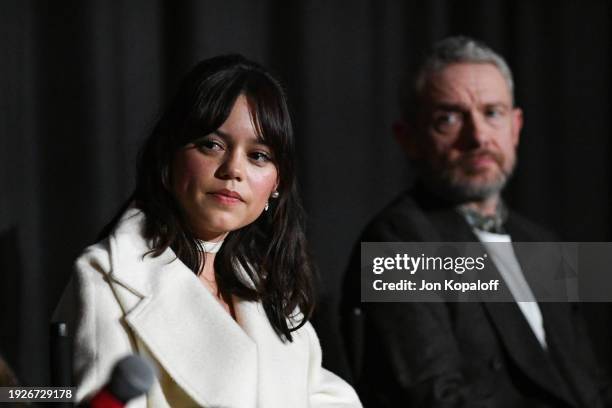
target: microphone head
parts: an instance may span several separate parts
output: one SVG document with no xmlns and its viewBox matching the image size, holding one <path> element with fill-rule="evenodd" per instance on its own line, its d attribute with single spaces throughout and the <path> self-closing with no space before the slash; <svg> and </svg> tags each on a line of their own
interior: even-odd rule
<svg viewBox="0 0 612 408">
<path fill-rule="evenodd" d="M 138 355 L 131 355 L 121 359 L 114 367 L 108 386 L 109 392 L 122 402 L 126 402 L 147 392 L 151 387 L 156 376 L 154 367 L 149 361 Z"/>
</svg>

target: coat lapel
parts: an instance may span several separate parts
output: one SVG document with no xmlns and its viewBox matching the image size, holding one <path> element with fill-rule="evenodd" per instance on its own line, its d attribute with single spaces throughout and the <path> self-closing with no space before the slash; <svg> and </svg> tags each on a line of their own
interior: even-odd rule
<svg viewBox="0 0 612 408">
<path fill-rule="evenodd" d="M 126 321 L 134 333 L 147 347 L 152 355 L 174 380 L 194 401 L 203 406 L 213 406 L 217 405 L 246 407 L 253 406 L 257 396 L 257 374 L 258 366 L 256 345 L 252 340 L 228 314 L 191 271 L 168 249 L 160 257 L 143 256 L 149 249 L 139 233 L 144 217 L 136 210 L 129 210 L 119 228 L 110 239 L 112 271 L 111 278 L 139 295 L 135 306 L 127 306 Z"/>
<path fill-rule="evenodd" d="M 303 336 L 303 331 L 293 333 L 293 343 L 283 343 L 270 325 L 261 303 L 238 300 L 235 304 L 236 316 L 240 325 L 256 345 L 256 353 L 259 359 L 257 376 L 258 380 L 258 407 L 304 407 L 308 405 L 308 396 L 306 392 L 307 377 L 304 368 L 309 366 L 308 339 Z M 303 389 L 304 394 L 300 395 L 295 390 Z M 294 390 L 291 394 L 282 390 Z"/>
</svg>

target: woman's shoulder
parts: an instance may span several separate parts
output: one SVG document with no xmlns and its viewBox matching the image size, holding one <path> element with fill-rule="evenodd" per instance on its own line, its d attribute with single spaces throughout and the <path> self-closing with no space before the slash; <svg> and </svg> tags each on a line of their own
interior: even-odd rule
<svg viewBox="0 0 612 408">
<path fill-rule="evenodd" d="M 150 272 L 155 264 L 163 264 L 171 259 L 167 256 L 151 259 L 147 255 L 150 250 L 149 246 L 142 233 L 144 221 L 144 214 L 138 209 L 130 208 L 123 215 L 120 220 L 107 237 L 96 243 L 85 248 L 74 262 L 72 280 L 77 289 L 89 288 L 99 293 L 114 287 L 119 284 L 131 289 L 135 287 L 144 288 L 149 286 Z"/>
<path fill-rule="evenodd" d="M 105 275 L 109 273 L 111 269 L 110 254 L 108 247 L 108 239 L 104 239 L 84 249 L 74 262 L 74 271 L 77 277 L 85 275 L 89 275 L 93 272 L 101 273 Z"/>
<path fill-rule="evenodd" d="M 145 217 L 141 210 L 134 208 L 129 208 L 123 214 L 117 224 L 110 233 L 110 234 L 94 244 L 85 248 L 75 260 L 75 266 L 77 270 L 89 267 L 93 267 L 103 272 L 109 273 L 111 269 L 111 256 L 118 252 L 133 252 L 146 253 L 148 246 L 142 232 Z"/>
</svg>

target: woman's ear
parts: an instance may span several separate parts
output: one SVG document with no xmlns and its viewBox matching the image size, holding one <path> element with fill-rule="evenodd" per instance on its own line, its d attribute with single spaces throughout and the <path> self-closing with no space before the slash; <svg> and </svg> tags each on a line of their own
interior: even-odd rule
<svg viewBox="0 0 612 408">
<path fill-rule="evenodd" d="M 277 175 L 273 190 L 273 192 L 277 191 L 280 183 L 280 177 Z"/>
</svg>

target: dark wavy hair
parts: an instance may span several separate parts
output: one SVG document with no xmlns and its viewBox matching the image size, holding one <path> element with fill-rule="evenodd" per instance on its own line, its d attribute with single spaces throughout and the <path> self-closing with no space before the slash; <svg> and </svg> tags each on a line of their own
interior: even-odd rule
<svg viewBox="0 0 612 408">
<path fill-rule="evenodd" d="M 229 303 L 232 294 L 246 300 L 261 301 L 271 325 L 283 341 L 292 341 L 291 332 L 302 326 L 311 316 L 314 306 L 314 275 L 307 249 L 303 226 L 304 215 L 298 192 L 294 164 L 294 141 L 291 121 L 284 92 L 279 82 L 261 66 L 239 55 L 225 55 L 199 62 L 182 81 L 176 95 L 144 144 L 139 156 L 136 185 L 132 200 L 146 215 L 145 238 L 149 240 L 152 249 L 146 256 L 159 256 L 168 248 L 172 249 L 180 260 L 197 275 L 206 260 L 196 237 L 192 235 L 177 201 L 168 187 L 173 158 L 176 151 L 219 128 L 226 121 L 238 96 L 245 95 L 257 134 L 271 149 L 279 177 L 278 198 L 270 201 L 270 208 L 249 225 L 229 233 L 214 260 L 216 279 L 220 294 Z M 246 281 L 238 268 L 244 268 L 251 282 Z"/>
</svg>

